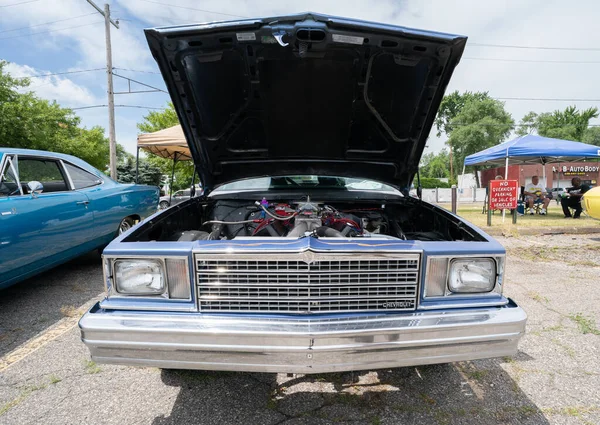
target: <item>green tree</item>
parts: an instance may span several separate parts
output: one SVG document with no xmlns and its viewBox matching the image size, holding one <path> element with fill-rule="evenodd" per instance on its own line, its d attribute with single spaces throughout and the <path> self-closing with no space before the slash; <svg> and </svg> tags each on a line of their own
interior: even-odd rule
<svg viewBox="0 0 600 425">
<path fill-rule="evenodd" d="M 439 109 L 435 120 L 435 124 L 437 129 L 437 137 L 441 137 L 444 132 L 448 137 L 457 126 L 462 124 L 454 120 L 462 112 L 466 105 L 472 102 L 480 102 L 491 98 L 487 92 L 471 92 L 467 91 L 463 93 L 455 91 L 448 95 L 444 96 Z M 452 180 L 462 166 L 454 154 L 455 149 L 450 139 L 446 142 L 449 148 L 449 173 Z"/>
<path fill-rule="evenodd" d="M 101 127 L 93 127 L 89 129 L 82 127 L 80 118 L 74 114 L 72 110 L 62 107 L 56 102 L 38 98 L 33 92 L 23 92 L 29 85 L 29 79 L 14 78 L 4 71 L 7 62 L 0 60 L 0 140 L 3 146 L 20 148 L 35 149 L 70 154 L 80 158 L 101 170 L 106 170 L 109 160 L 109 143 Z M 122 146 L 117 148 L 123 153 Z"/>
<path fill-rule="evenodd" d="M 521 135 L 530 134 L 535 132 L 541 136 L 576 141 L 583 141 L 587 134 L 594 134 L 589 132 L 589 120 L 599 117 L 598 108 L 594 107 L 579 111 L 575 106 L 569 106 L 564 111 L 558 110 L 538 114 L 534 112 L 530 112 L 522 118 L 517 133 Z"/>
<path fill-rule="evenodd" d="M 498 144 L 505 140 L 510 134 L 514 127 L 514 121 L 509 113 L 505 110 L 503 102 L 489 98 L 479 100 L 473 100 L 466 103 L 460 113 L 456 115 L 450 123 L 451 130 L 449 134 L 448 144 L 454 148 L 454 164 L 461 166 L 464 162 L 465 157 L 469 155 Z"/>
<path fill-rule="evenodd" d="M 462 110 L 466 104 L 472 101 L 481 101 L 486 99 L 490 99 L 488 92 L 471 92 L 467 91 L 462 93 L 455 91 L 450 94 L 445 96 L 442 101 L 435 120 L 435 124 L 437 129 L 437 136 L 441 137 L 442 133 L 450 134 L 453 128 L 451 123 L 454 119 Z"/>
<path fill-rule="evenodd" d="M 443 148 L 439 153 L 429 153 L 423 156 L 419 167 L 421 176 L 424 178 L 450 178 L 449 161 L 449 151 Z"/>
<path fill-rule="evenodd" d="M 140 159 L 139 164 L 139 170 L 138 183 L 156 186 L 160 186 L 163 173 L 160 168 L 143 159 Z M 125 160 L 119 163 L 117 167 L 118 181 L 121 183 L 136 183 L 136 164 L 134 156 L 128 156 Z"/>
<path fill-rule="evenodd" d="M 598 146 L 600 146 L 600 127 L 590 127 L 586 129 L 583 138 L 582 142 Z"/>
</svg>

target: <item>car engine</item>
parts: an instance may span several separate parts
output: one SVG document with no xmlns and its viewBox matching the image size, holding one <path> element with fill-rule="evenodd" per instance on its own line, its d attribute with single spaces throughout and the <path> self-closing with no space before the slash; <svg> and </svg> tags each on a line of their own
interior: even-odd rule
<svg viewBox="0 0 600 425">
<path fill-rule="evenodd" d="M 228 202 L 217 202 L 208 215 L 212 219 L 202 222 L 201 231 L 183 232 L 176 236 L 176 240 L 219 239 L 232 239 L 238 237 L 280 237 L 297 238 L 310 236 L 315 237 L 371 237 L 375 235 L 384 236 L 388 233 L 390 226 L 387 216 L 384 212 L 385 205 L 375 208 L 340 209 L 331 205 L 320 202 L 313 201 L 307 196 L 305 201 L 271 202 L 264 198 L 251 205 L 233 205 Z M 406 238 L 401 232 L 394 237 Z"/>
</svg>

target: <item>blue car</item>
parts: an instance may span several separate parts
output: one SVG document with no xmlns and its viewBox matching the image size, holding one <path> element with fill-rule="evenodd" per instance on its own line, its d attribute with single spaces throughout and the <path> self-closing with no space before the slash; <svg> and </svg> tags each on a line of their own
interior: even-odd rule
<svg viewBox="0 0 600 425">
<path fill-rule="evenodd" d="M 72 156 L 50 152 L 0 147 L 0 289 L 4 288 L 88 252 L 105 246 L 113 239 L 156 211 L 159 197 L 159 189 L 151 186 L 119 184 L 85 162 Z"/>
<path fill-rule="evenodd" d="M 408 194 L 418 172 L 419 162 L 445 89 L 466 45 L 466 37 L 308 13 L 298 15 L 146 30 L 146 37 L 170 92 L 203 185 L 203 194 L 164 210 L 110 243 L 103 256 L 107 295 L 80 319 L 81 336 L 96 362 L 167 368 L 268 372 L 313 373 L 373 369 L 471 360 L 515 354 L 526 323 L 526 313 L 503 293 L 505 281 L 505 248 L 493 238 L 460 217 Z"/>
</svg>

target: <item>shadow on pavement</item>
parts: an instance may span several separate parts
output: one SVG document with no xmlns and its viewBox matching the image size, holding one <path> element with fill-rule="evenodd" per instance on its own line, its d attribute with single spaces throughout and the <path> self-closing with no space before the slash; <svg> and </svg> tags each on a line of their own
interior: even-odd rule
<svg viewBox="0 0 600 425">
<path fill-rule="evenodd" d="M 436 424 L 549 424 L 543 414 L 502 367 L 503 358 L 462 363 L 355 372 L 293 376 L 271 374 L 162 370 L 162 380 L 166 385 L 180 387 L 180 391 L 169 416 L 156 417 L 152 425 L 164 425 L 190 423 L 237 424 L 241 423 L 282 424 L 286 425 L 344 423 L 387 424 L 413 423 Z M 524 362 L 529 359 L 526 355 L 520 354 L 509 362 Z"/>
<path fill-rule="evenodd" d="M 50 327 L 66 316 L 83 314 L 76 309 L 91 299 L 99 295 L 104 289 L 102 278 L 101 259 L 100 255 L 96 250 L 69 262 L 0 291 L 0 356 L 11 351 L 40 332 Z"/>
</svg>

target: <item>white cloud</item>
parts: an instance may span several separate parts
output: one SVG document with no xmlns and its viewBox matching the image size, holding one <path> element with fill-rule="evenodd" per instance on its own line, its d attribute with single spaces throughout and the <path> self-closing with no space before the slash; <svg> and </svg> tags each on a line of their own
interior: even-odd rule
<svg viewBox="0 0 600 425">
<path fill-rule="evenodd" d="M 91 5 L 84 1 L 60 0 L 33 2 L 30 7 L 19 6 L 2 9 L 2 23 L 11 22 L 2 26 L 8 29 L 35 26 L 28 31 L 10 31 L 0 35 L 0 40 L 16 45 L 18 41 L 32 49 L 44 49 L 60 52 L 69 51 L 79 66 L 92 67 L 105 66 L 106 62 L 104 19 Z M 113 66 L 128 67 L 136 67 L 143 70 L 152 68 L 151 56 L 141 37 L 141 30 L 124 21 L 120 29 L 110 28 L 113 47 Z M 114 19 L 118 18 L 120 8 L 113 8 L 111 15 Z M 20 37 L 29 33 L 34 33 L 28 37 Z M 96 2 L 102 6 L 104 2 Z M 38 25 L 53 22 L 48 25 Z M 65 20 L 71 17 L 76 19 Z"/>
<path fill-rule="evenodd" d="M 67 77 L 55 75 L 55 76 L 36 77 L 31 79 L 31 83 L 29 87 L 24 88 L 23 91 L 34 91 L 39 97 L 50 100 L 55 100 L 63 106 L 68 107 L 86 106 L 96 104 L 100 101 L 88 88 L 76 83 Z M 21 65 L 13 63 L 9 63 L 5 68 L 7 72 L 15 76 L 22 77 L 29 77 L 53 73 L 50 71 L 36 69 L 27 65 Z"/>
<path fill-rule="evenodd" d="M 113 16 L 123 18 L 120 30 L 112 29 L 114 67 L 148 70 L 156 67 L 145 42 L 141 27 L 236 19 L 211 12 L 250 17 L 270 16 L 309 11 L 465 35 L 469 37 L 468 46 L 448 90 L 488 91 L 496 97 L 575 98 L 600 98 L 600 90 L 596 89 L 600 64 L 546 63 L 507 62 L 469 59 L 474 58 L 581 61 L 600 61 L 600 51 L 564 50 L 529 50 L 476 46 L 472 43 L 542 46 L 600 47 L 600 32 L 592 31 L 600 14 L 600 3 L 593 0 L 573 2 L 541 0 L 507 0 L 494 2 L 477 0 L 381 0 L 377 1 L 341 0 L 306 0 L 300 4 L 296 1 L 206 0 L 112 0 L 111 5 Z M 33 53 L 51 51 L 67 59 L 63 68 L 95 68 L 105 66 L 104 26 L 101 23 L 28 37 L 0 41 L 0 56 L 10 48 L 28 49 Z M 86 14 L 90 16 L 34 28 L 32 32 L 60 29 L 101 21 L 102 17 L 85 1 L 59 0 L 47 0 L 5 9 L 0 17 L 0 30 L 38 24 Z M 105 103 L 105 75 L 99 72 L 79 77 L 35 82 L 31 85 L 41 84 L 35 89 L 41 96 L 75 104 Z M 553 101 L 524 101 L 506 100 L 506 108 L 517 122 L 529 110 L 541 112 L 565 108 L 570 103 Z M 145 112 L 119 109 L 116 115 L 127 118 L 117 123 L 118 140 L 130 140 L 136 132 L 135 121 Z M 155 93 L 146 97 L 127 96 L 118 102 L 161 106 Z M 99 124 L 105 124 L 105 109 L 85 112 L 87 124 L 97 118 Z M 429 143 L 430 150 L 438 150 L 443 147 L 443 140 L 432 138 Z M 581 109 L 597 105 L 589 102 L 572 102 Z M 23 32 L 0 33 L 0 39 L 22 33 Z M 138 75 L 141 81 L 151 81 L 149 76 Z M 189 9 L 168 6 L 164 4 L 178 5 Z"/>
</svg>

